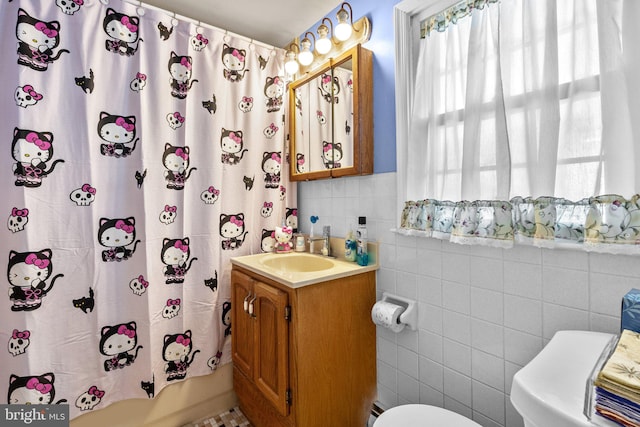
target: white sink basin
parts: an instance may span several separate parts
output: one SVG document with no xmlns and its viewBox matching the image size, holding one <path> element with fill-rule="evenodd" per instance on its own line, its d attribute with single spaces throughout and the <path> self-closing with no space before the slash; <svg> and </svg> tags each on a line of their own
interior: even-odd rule
<svg viewBox="0 0 640 427">
<path fill-rule="evenodd" d="M 264 276 L 292 288 L 296 288 L 326 281 L 338 279 L 352 275 L 378 270 L 378 265 L 375 261 L 371 264 L 363 267 L 353 262 L 348 262 L 341 259 L 323 257 L 315 254 L 291 252 L 286 254 L 264 253 L 230 258 L 233 266 L 238 266 Z"/>
<path fill-rule="evenodd" d="M 284 272 L 313 272 L 327 270 L 332 268 L 335 266 L 335 262 L 330 259 L 303 253 L 297 254 L 298 253 L 285 256 L 278 254 L 261 259 L 260 263 L 267 267 L 275 269 Z"/>
</svg>

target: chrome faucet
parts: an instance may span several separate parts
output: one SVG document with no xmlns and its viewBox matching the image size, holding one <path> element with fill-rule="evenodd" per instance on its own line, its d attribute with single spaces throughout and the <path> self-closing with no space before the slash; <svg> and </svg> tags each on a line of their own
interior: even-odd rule
<svg viewBox="0 0 640 427">
<path fill-rule="evenodd" d="M 313 247 L 312 243 L 316 241 L 323 241 L 322 254 L 326 256 L 331 256 L 330 239 L 330 226 L 326 225 L 327 226 L 323 226 L 323 230 L 322 237 L 316 237 L 310 236 L 308 240 L 310 244 L 310 253 L 313 253 Z"/>
</svg>

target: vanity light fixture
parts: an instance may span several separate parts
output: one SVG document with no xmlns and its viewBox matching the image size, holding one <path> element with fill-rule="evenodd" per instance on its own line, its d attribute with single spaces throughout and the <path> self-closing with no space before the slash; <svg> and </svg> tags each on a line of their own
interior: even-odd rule
<svg viewBox="0 0 640 427">
<path fill-rule="evenodd" d="M 298 56 L 298 62 L 303 66 L 308 66 L 313 62 L 314 56 L 311 50 L 311 40 L 306 35 L 311 35 L 315 42 L 315 38 L 314 34 L 310 32 L 306 32 L 301 42 L 300 41 L 301 50 Z"/>
<path fill-rule="evenodd" d="M 317 37 L 312 30 L 305 33 L 301 40 L 297 38 L 286 47 L 285 64 L 285 70 L 294 80 L 297 73 L 304 74 L 325 63 L 328 59 L 337 57 L 358 44 L 362 44 L 369 40 L 371 33 L 371 24 L 366 15 L 354 21 L 352 6 L 347 2 L 343 2 L 336 15 L 338 22 L 335 28 L 330 18 L 324 17 L 316 29 Z M 310 38 L 313 38 L 313 49 Z"/>
<path fill-rule="evenodd" d="M 353 25 L 352 10 L 351 5 L 347 2 L 343 2 L 340 9 L 337 13 L 338 24 L 335 28 L 335 36 L 338 40 L 343 41 L 348 40 L 351 36 L 353 32 Z M 348 6 L 350 12 L 347 12 L 344 6 Z M 348 18 L 350 21 L 349 23 Z"/>
<path fill-rule="evenodd" d="M 296 43 L 291 43 L 289 46 L 287 51 L 285 55 L 286 58 L 284 66 L 286 73 L 293 76 L 298 72 L 299 68 L 299 64 L 296 58 L 296 53 L 294 50 L 294 48 L 298 50 L 298 54 L 300 52 L 299 48 Z"/>
<path fill-rule="evenodd" d="M 319 38 L 316 42 L 315 46 L 315 50 L 321 55 L 327 54 L 331 50 L 332 44 L 333 30 L 333 26 L 332 22 L 329 18 L 325 17 L 322 21 L 320 25 L 317 30 Z M 325 21 L 328 21 L 331 27 L 331 36 L 329 36 L 329 27 L 325 26 Z"/>
</svg>

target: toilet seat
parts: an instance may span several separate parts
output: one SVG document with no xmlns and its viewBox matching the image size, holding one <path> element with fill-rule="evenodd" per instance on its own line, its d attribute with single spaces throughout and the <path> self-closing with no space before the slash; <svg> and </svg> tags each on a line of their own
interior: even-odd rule
<svg viewBox="0 0 640 427">
<path fill-rule="evenodd" d="M 408 404 L 391 408 L 380 415 L 374 424 L 374 427 L 455 427 L 481 427 L 477 423 L 457 413 L 438 407 L 428 405 L 416 404 Z"/>
</svg>

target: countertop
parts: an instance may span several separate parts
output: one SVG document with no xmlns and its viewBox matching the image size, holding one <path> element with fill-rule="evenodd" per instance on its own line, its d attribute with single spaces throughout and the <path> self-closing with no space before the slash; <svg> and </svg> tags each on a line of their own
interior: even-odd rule
<svg viewBox="0 0 640 427">
<path fill-rule="evenodd" d="M 379 267 L 377 261 L 377 257 L 371 257 L 369 266 L 360 266 L 354 262 L 349 262 L 343 259 L 324 257 L 320 255 L 314 255 L 304 252 L 291 252 L 286 254 L 265 253 L 235 257 L 231 259 L 232 265 L 242 267 L 248 270 L 266 277 L 292 288 L 298 288 L 318 283 L 350 276 L 377 270 Z M 291 271 L 266 265 L 265 261 L 275 258 L 293 257 L 301 255 L 317 258 L 324 260 L 330 261 L 334 264 L 331 268 L 317 271 L 308 271 L 304 272 L 296 271 Z"/>
</svg>

